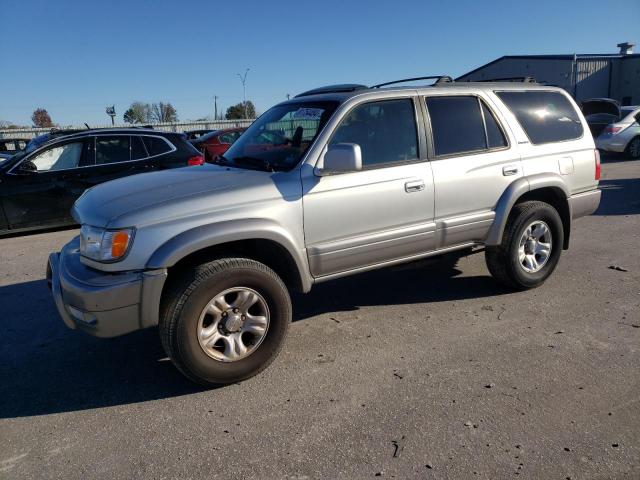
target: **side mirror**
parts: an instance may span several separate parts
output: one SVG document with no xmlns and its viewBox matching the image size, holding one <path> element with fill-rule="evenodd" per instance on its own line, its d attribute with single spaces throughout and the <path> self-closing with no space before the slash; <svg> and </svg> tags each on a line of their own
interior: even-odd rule
<svg viewBox="0 0 640 480">
<path fill-rule="evenodd" d="M 329 146 L 324 156 L 324 163 L 320 174 L 342 173 L 353 172 L 362 170 L 362 158 L 361 149 L 358 144 L 350 143 L 339 143 Z"/>
<path fill-rule="evenodd" d="M 640 112 L 639 112 L 634 116 L 636 123 L 638 123 L 640 126 Z"/>
<path fill-rule="evenodd" d="M 19 171 L 22 173 L 26 173 L 28 174 L 33 173 L 37 173 L 38 170 L 36 165 L 31 161 L 29 160 L 25 160 L 20 164 Z"/>
</svg>

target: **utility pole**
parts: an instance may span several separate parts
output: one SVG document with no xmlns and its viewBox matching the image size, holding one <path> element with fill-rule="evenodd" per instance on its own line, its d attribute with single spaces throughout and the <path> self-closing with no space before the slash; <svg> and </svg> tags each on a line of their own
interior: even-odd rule
<svg viewBox="0 0 640 480">
<path fill-rule="evenodd" d="M 243 86 L 243 106 L 245 120 L 247 118 L 246 97 L 246 79 L 248 72 L 251 69 L 247 68 L 244 74 L 245 75 L 242 75 L 238 73 L 237 75 L 240 79 L 241 82 Z"/>
<path fill-rule="evenodd" d="M 214 96 L 214 121 L 218 119 L 217 108 L 217 96 Z"/>
<path fill-rule="evenodd" d="M 290 94 L 287 93 L 286 96 L 287 100 L 291 99 L 290 98 Z"/>
</svg>

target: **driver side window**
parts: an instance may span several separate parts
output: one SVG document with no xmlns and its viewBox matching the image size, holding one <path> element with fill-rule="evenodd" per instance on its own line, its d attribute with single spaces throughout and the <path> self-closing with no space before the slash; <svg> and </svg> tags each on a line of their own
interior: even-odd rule
<svg viewBox="0 0 640 480">
<path fill-rule="evenodd" d="M 27 161 L 33 166 L 35 166 L 35 171 L 41 172 L 70 169 L 77 168 L 80 162 L 83 146 L 83 142 L 77 142 L 58 146 L 46 150 Z"/>
<path fill-rule="evenodd" d="M 413 102 L 410 98 L 372 102 L 357 106 L 345 116 L 329 144 L 346 143 L 359 144 L 362 154 L 362 163 L 364 168 L 378 165 L 399 163 L 418 159 L 418 140 Z"/>
</svg>

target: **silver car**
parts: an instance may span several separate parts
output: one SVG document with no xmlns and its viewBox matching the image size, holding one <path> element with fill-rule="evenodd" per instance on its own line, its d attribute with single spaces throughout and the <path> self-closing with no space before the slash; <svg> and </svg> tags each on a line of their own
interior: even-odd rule
<svg viewBox="0 0 640 480">
<path fill-rule="evenodd" d="M 608 125 L 596 139 L 596 145 L 598 149 L 608 152 L 623 153 L 634 160 L 640 158 L 640 106 L 626 106 L 621 108 L 621 119 Z"/>
<path fill-rule="evenodd" d="M 162 344 L 176 367 L 187 377 L 206 386 L 241 381 L 265 369 L 281 349 L 292 317 L 291 290 L 307 292 L 316 284 L 378 268 L 452 252 L 484 252 L 488 270 L 498 282 L 514 290 L 527 290 L 541 285 L 555 270 L 562 251 L 569 247 L 573 219 L 592 213 L 600 202 L 600 159 L 582 113 L 563 89 L 526 83 L 457 83 L 440 76 L 433 85 L 414 87 L 335 85 L 305 92 L 268 110 L 245 131 L 215 165 L 150 173 L 108 182 L 88 190 L 75 204 L 72 215 L 82 226 L 80 236 L 49 257 L 48 277 L 57 309 L 67 326 L 98 336 L 110 337 L 158 325 Z"/>
</svg>

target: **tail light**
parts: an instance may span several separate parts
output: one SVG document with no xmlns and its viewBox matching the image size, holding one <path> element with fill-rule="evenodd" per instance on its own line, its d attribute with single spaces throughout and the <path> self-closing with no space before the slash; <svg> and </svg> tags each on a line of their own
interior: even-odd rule
<svg viewBox="0 0 640 480">
<path fill-rule="evenodd" d="M 610 126 L 605 127 L 602 133 L 605 134 L 615 134 L 619 132 L 622 128 L 623 127 L 612 126 L 608 125 Z"/>
<path fill-rule="evenodd" d="M 595 164 L 595 180 L 600 180 L 601 176 L 601 168 L 600 155 L 599 151 L 596 149 L 594 150 Z"/>
<path fill-rule="evenodd" d="M 190 166 L 197 166 L 202 165 L 206 162 L 204 162 L 204 157 L 201 155 L 196 155 L 194 156 L 193 156 L 187 160 L 187 165 Z"/>
</svg>

